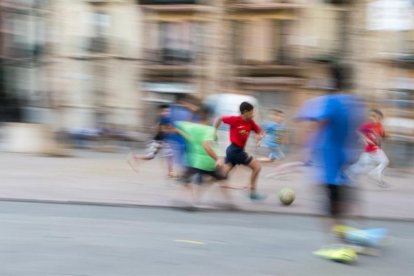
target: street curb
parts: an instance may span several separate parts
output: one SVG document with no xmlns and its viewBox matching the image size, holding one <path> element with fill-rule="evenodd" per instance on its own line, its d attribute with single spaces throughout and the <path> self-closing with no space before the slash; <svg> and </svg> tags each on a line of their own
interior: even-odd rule
<svg viewBox="0 0 414 276">
<path fill-rule="evenodd" d="M 0 198 L 0 202 L 28 203 L 47 204 L 76 205 L 109 207 L 126 208 L 136 208 L 159 209 L 170 209 L 191 212 L 230 212 L 248 214 L 276 215 L 310 217 L 321 218 L 326 216 L 319 213 L 289 212 L 285 212 L 277 210 L 272 211 L 268 210 L 255 210 L 239 208 L 233 208 L 207 207 L 198 207 L 171 205 L 142 204 L 136 203 L 118 203 L 100 202 L 78 201 L 51 200 L 41 199 L 4 198 Z M 384 217 L 371 217 L 362 215 L 357 217 L 357 219 L 363 219 L 377 221 L 403 222 L 407 222 L 411 223 L 414 222 L 414 218 Z M 351 219 L 354 217 L 346 217 Z"/>
</svg>

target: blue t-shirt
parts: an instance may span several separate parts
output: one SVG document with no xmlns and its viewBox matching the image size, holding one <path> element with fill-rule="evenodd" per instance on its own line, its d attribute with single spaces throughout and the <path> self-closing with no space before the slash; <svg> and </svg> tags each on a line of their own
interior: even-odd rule
<svg viewBox="0 0 414 276">
<path fill-rule="evenodd" d="M 311 147 L 312 155 L 312 159 L 315 163 L 316 168 L 319 170 L 319 180 L 326 184 L 333 185 L 339 185 L 344 184 L 348 181 L 343 173 L 347 166 L 356 160 L 359 150 L 357 130 L 364 117 L 364 106 L 360 100 L 356 96 L 341 94 L 330 95 L 318 97 L 307 102 L 297 115 L 298 119 L 312 120 L 320 122 L 320 127 L 313 137 Z"/>
<path fill-rule="evenodd" d="M 180 105 L 172 105 L 170 108 L 170 118 L 173 123 L 181 121 L 185 121 L 190 122 L 193 120 L 193 112 L 184 106 Z"/>
<path fill-rule="evenodd" d="M 170 126 L 172 125 L 171 121 L 169 117 L 164 115 L 161 115 L 158 120 L 159 126 Z M 171 134 L 167 132 L 162 132 L 159 130 L 158 134 L 156 139 L 159 140 L 157 139 L 161 140 L 168 139 Z"/>
<path fill-rule="evenodd" d="M 172 105 L 170 108 L 170 117 L 169 117 L 171 124 L 175 127 L 176 127 L 176 123 L 180 121 L 191 121 L 192 117 L 192 112 L 183 106 L 179 105 Z M 185 144 L 185 139 L 178 134 L 176 133 L 173 133 L 169 134 L 168 139 L 173 142 L 183 145 Z"/>
<path fill-rule="evenodd" d="M 269 122 L 264 123 L 262 127 L 265 132 L 265 136 L 263 140 L 265 145 L 268 147 L 276 147 L 280 145 L 282 136 L 285 129 L 284 125 L 274 122 L 271 121 Z"/>
<path fill-rule="evenodd" d="M 162 125 L 171 125 L 171 119 L 167 116 L 160 116 L 159 120 L 159 124 Z"/>
</svg>

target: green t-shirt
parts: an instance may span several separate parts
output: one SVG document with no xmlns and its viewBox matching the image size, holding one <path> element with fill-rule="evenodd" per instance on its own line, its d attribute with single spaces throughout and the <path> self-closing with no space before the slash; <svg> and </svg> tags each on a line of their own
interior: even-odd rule
<svg viewBox="0 0 414 276">
<path fill-rule="evenodd" d="M 188 122 L 177 122 L 176 124 L 177 128 L 183 132 L 188 137 L 186 154 L 187 162 L 189 166 L 195 168 L 208 171 L 215 171 L 215 163 L 214 159 L 209 156 L 203 147 L 203 143 L 207 141 L 214 141 L 214 127 L 206 125 Z"/>
</svg>

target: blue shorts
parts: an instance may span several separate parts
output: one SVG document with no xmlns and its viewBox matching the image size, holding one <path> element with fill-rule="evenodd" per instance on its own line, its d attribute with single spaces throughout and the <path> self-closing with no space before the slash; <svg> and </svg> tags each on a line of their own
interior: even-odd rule
<svg viewBox="0 0 414 276">
<path fill-rule="evenodd" d="M 232 166 L 241 165 L 248 165 L 252 162 L 253 158 L 253 157 L 248 155 L 244 150 L 244 149 L 239 147 L 239 146 L 232 144 L 226 149 L 226 156 L 225 163 L 227 164 L 231 164 Z"/>
</svg>

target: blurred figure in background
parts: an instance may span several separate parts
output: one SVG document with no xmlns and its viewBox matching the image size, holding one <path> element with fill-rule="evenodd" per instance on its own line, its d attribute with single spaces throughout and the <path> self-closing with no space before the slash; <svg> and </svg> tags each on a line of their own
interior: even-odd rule
<svg viewBox="0 0 414 276">
<path fill-rule="evenodd" d="M 368 175 L 374 179 L 378 184 L 379 186 L 384 188 L 389 185 L 383 180 L 383 173 L 389 162 L 388 158 L 381 148 L 382 139 L 386 137 L 386 134 L 382 123 L 384 116 L 380 110 L 376 109 L 371 109 L 369 116 L 369 121 L 360 126 L 359 130 L 358 130 L 364 143 L 364 151 L 357 162 L 349 168 L 347 173 L 354 181 L 358 175 L 368 172 Z"/>
<path fill-rule="evenodd" d="M 127 160 L 130 165 L 134 170 L 138 171 L 138 160 L 152 160 L 159 153 L 161 149 L 164 151 L 164 156 L 167 161 L 167 175 L 170 176 L 173 174 L 173 154 L 171 149 L 168 143 L 168 137 L 173 131 L 172 124 L 170 118 L 170 109 L 169 105 L 164 104 L 159 106 L 159 113 L 157 125 L 157 130 L 153 140 L 148 144 L 145 155 L 139 155 L 132 153 L 129 154 Z"/>
<path fill-rule="evenodd" d="M 285 117 L 284 111 L 279 110 L 275 109 L 271 111 L 270 121 L 263 123 L 262 127 L 265 133 L 263 140 L 263 142 L 268 151 L 268 158 L 259 158 L 258 160 L 261 162 L 272 162 L 276 160 L 281 160 L 285 158 L 285 155 L 283 149 L 284 145 L 288 142 L 285 124 L 284 125 Z"/>
<path fill-rule="evenodd" d="M 297 157 L 292 160 L 292 161 L 280 164 L 273 168 L 271 172 L 266 175 L 266 178 L 270 178 L 277 179 L 291 174 L 304 172 L 308 168 L 312 166 L 312 148 L 314 144 L 314 140 L 316 135 L 316 131 L 318 128 L 318 123 L 314 121 L 306 121 L 306 124 L 301 124 L 301 129 L 306 131 L 305 132 L 300 139 L 303 146 Z"/>
<path fill-rule="evenodd" d="M 169 115 L 170 122 L 173 128 L 177 127 L 175 123 L 184 121 L 189 122 L 193 122 L 198 121 L 197 111 L 198 111 L 200 105 L 198 100 L 194 96 L 188 95 L 179 95 L 176 103 L 170 106 L 170 117 Z M 185 171 L 186 165 L 185 153 L 186 149 L 186 142 L 184 138 L 179 134 L 172 130 L 167 137 L 168 144 L 171 148 L 173 156 L 173 165 L 174 167 L 169 174 L 169 177 L 178 177 L 182 176 L 183 172 Z"/>
<path fill-rule="evenodd" d="M 354 189 L 350 188 L 350 183 L 344 172 L 358 158 L 358 136 L 357 131 L 363 119 L 364 110 L 363 105 L 359 98 L 354 96 L 340 93 L 349 87 L 350 68 L 343 65 L 336 65 L 332 67 L 333 78 L 335 82 L 335 88 L 332 94 L 316 98 L 306 102 L 302 109 L 298 115 L 298 119 L 303 120 L 309 120 L 315 122 L 315 136 L 312 137 L 312 165 L 314 174 L 328 200 L 328 216 L 327 226 L 329 231 L 335 226 L 344 224 L 344 215 L 349 212 L 352 206 Z M 351 255 L 356 257 L 355 252 L 347 247 L 341 247 L 334 250 L 333 254 L 347 256 Z"/>
<path fill-rule="evenodd" d="M 240 165 L 248 166 L 252 171 L 250 182 L 250 192 L 249 196 L 251 200 L 262 200 L 266 197 L 261 194 L 257 193 L 257 181 L 261 168 L 260 162 L 245 152 L 245 147 L 251 131 L 253 130 L 256 134 L 256 143 L 259 143 L 263 136 L 263 132 L 253 119 L 254 117 L 254 106 L 247 102 L 242 102 L 239 108 L 241 116 L 223 116 L 218 118 L 214 124 L 216 133 L 222 122 L 226 124 L 230 125 L 229 135 L 231 144 L 227 147 L 224 169 L 224 173 L 227 177 L 228 174 L 235 166 Z"/>
</svg>

